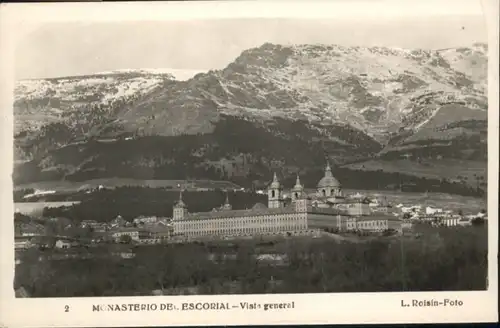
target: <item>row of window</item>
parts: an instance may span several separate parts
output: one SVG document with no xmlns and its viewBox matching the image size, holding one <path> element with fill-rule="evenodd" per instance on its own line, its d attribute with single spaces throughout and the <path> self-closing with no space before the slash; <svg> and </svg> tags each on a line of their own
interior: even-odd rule
<svg viewBox="0 0 500 328">
<path fill-rule="evenodd" d="M 307 225 L 305 218 L 301 218 L 293 215 L 287 215 L 287 216 L 244 219 L 236 219 L 214 222 L 214 220 L 204 221 L 180 222 L 174 226 L 175 231 L 179 233 L 186 233 L 190 235 L 221 234 L 252 233 L 274 232 L 305 229 Z"/>
<path fill-rule="evenodd" d="M 206 224 L 194 225 L 180 225 L 175 228 L 175 230 L 204 230 L 211 229 L 209 230 L 231 229 L 252 228 L 252 229 L 256 228 L 265 227 L 275 227 L 277 228 L 289 226 L 293 226 L 298 225 L 299 221 L 293 221 L 271 222 L 251 223 L 237 222 L 228 224 L 218 225 L 210 225 Z"/>
<path fill-rule="evenodd" d="M 302 222 L 298 221 L 293 221 L 289 222 L 282 222 L 278 224 L 271 224 L 249 225 L 240 224 L 228 226 L 209 226 L 205 225 L 193 226 L 180 226 L 176 231 L 204 231 L 211 230 L 209 231 L 224 230 L 231 230 L 252 229 L 256 230 L 263 229 L 272 229 L 277 230 L 284 228 L 293 228 L 299 226 L 306 225 L 305 221 Z"/>
<path fill-rule="evenodd" d="M 332 195 L 337 196 L 341 196 L 342 194 L 342 192 L 338 189 L 332 189 L 330 190 L 326 189 L 322 189 L 321 191 L 321 195 L 324 196 L 328 196 Z"/>
<path fill-rule="evenodd" d="M 363 228 L 378 228 L 387 227 L 387 221 L 384 221 L 378 220 L 376 221 L 370 221 L 358 222 L 358 227 Z"/>
<path fill-rule="evenodd" d="M 218 235 L 228 235 L 249 234 L 249 235 L 253 234 L 266 233 L 281 232 L 299 230 L 303 230 L 307 228 L 307 224 L 301 224 L 303 225 L 298 225 L 278 227 L 266 227 L 266 226 L 255 228 L 247 227 L 239 228 L 219 229 L 197 230 L 187 230 L 183 233 L 190 236 Z"/>
<path fill-rule="evenodd" d="M 174 223 L 175 228 L 186 228 L 190 229 L 201 228 L 205 228 L 211 227 L 216 228 L 227 227 L 225 228 L 234 227 L 240 227 L 243 225 L 267 225 L 271 224 L 278 225 L 285 224 L 301 218 L 296 215 L 292 214 L 288 215 L 283 215 L 271 217 L 247 218 L 220 219 L 188 221 Z"/>
</svg>

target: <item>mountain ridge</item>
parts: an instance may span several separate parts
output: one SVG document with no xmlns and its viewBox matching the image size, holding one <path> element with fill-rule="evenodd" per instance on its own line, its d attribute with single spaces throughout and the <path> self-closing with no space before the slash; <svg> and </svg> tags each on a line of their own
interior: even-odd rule
<svg viewBox="0 0 500 328">
<path fill-rule="evenodd" d="M 35 92 L 28 92 L 24 81 L 17 84 L 14 108 L 16 123 L 16 158 L 46 169 L 53 152 L 76 143 L 87 143 L 93 140 L 158 137 L 172 138 L 201 135 L 208 140 L 227 118 L 257 127 L 246 137 L 257 138 L 252 133 L 268 134 L 267 143 L 278 137 L 283 140 L 282 148 L 294 140 L 303 140 L 303 147 L 317 147 L 316 154 L 328 157 L 339 163 L 374 158 L 389 160 L 406 156 L 439 158 L 439 156 L 484 161 L 486 156 L 487 99 L 486 95 L 487 45 L 477 44 L 467 48 L 456 48 L 434 51 L 401 49 L 381 47 L 346 47 L 335 45 L 303 45 L 285 46 L 266 43 L 260 47 L 246 50 L 224 69 L 199 73 L 184 81 L 176 81 L 171 74 L 161 74 L 137 70 L 94 76 L 52 79 L 38 81 L 43 87 L 34 87 Z M 227 149 L 227 154 L 220 153 L 218 160 L 251 155 Z M 264 155 L 280 161 L 291 156 L 278 149 L 276 154 Z M 225 128 L 226 137 L 234 138 L 236 131 Z M 245 148 L 240 139 L 236 148 Z M 293 147 L 299 155 L 304 151 Z M 58 167 L 56 162 L 47 167 Z"/>
</svg>

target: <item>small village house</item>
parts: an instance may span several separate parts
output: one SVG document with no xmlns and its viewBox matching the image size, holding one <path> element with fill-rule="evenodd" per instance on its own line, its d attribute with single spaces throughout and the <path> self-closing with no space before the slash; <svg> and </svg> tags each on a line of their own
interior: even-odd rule
<svg viewBox="0 0 500 328">
<path fill-rule="evenodd" d="M 137 225 L 144 224 L 153 224 L 159 221 L 160 218 L 159 218 L 155 216 L 139 216 L 133 220 L 133 223 Z"/>
<path fill-rule="evenodd" d="M 16 225 L 16 234 L 19 234 L 20 236 L 27 237 L 31 237 L 44 235 L 45 229 L 46 228 L 42 225 L 37 223 L 31 222 L 29 223 L 23 223 Z"/>
<path fill-rule="evenodd" d="M 70 241 L 65 239 L 58 239 L 55 244 L 55 247 L 59 249 L 68 249 L 72 247 L 73 245 L 74 244 Z"/>
<path fill-rule="evenodd" d="M 109 223 L 110 228 L 125 227 L 128 222 L 120 215 L 119 215 Z"/>
<path fill-rule="evenodd" d="M 136 242 L 140 242 L 142 240 L 151 238 L 151 232 L 147 231 L 143 229 L 132 227 L 119 227 L 121 228 L 117 228 L 112 231 L 112 236 L 116 242 L 120 242 L 123 236 L 130 236 L 131 240 Z"/>
<path fill-rule="evenodd" d="M 16 250 L 21 249 L 26 249 L 31 247 L 34 246 L 32 242 L 31 241 L 32 238 L 31 237 L 21 236 L 16 236 L 15 239 L 15 248 Z"/>
</svg>

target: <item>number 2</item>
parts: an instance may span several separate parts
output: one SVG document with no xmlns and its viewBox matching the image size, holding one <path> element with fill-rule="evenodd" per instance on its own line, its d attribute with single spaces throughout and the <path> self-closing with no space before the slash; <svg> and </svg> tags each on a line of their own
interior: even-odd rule
<svg viewBox="0 0 500 328">
<path fill-rule="evenodd" d="M 65 305 L 65 312 L 69 312 L 69 306 L 67 305 Z"/>
</svg>

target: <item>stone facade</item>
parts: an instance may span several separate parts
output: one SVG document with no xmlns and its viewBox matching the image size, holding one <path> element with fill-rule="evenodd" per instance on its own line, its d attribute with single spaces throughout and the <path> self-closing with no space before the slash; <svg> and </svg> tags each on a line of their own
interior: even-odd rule
<svg viewBox="0 0 500 328">
<path fill-rule="evenodd" d="M 238 210 L 233 210 L 227 198 L 225 204 L 211 212 L 189 213 L 186 205 L 182 200 L 182 191 L 178 202 L 174 205 L 173 214 L 173 235 L 194 238 L 217 236 L 221 237 L 262 235 L 304 232 L 313 229 L 335 228 L 340 231 L 359 230 L 386 230 L 390 228 L 389 222 L 395 219 L 384 217 L 376 217 L 370 218 L 370 207 L 364 201 L 345 201 L 340 183 L 332 174 L 330 165 L 326 165 L 325 175 L 318 184 L 315 193 L 306 195 L 297 175 L 295 186 L 291 189 L 291 202 L 284 199 L 281 185 L 275 173 L 267 191 L 268 199 L 268 206 L 257 204 L 252 209 Z"/>
</svg>

